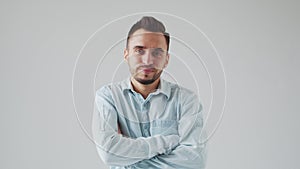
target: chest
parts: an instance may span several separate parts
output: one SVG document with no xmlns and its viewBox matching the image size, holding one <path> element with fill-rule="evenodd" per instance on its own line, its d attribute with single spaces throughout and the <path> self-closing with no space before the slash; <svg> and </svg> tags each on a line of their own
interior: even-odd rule
<svg viewBox="0 0 300 169">
<path fill-rule="evenodd" d="M 147 100 L 132 97 L 128 97 L 123 103 L 116 107 L 118 114 L 118 119 L 119 123 L 122 133 L 126 135 L 134 138 L 141 137 L 145 137 L 157 135 L 163 135 L 178 134 L 178 125 L 179 105 L 177 101 L 168 99 L 165 96 L 161 95 L 159 96 L 155 96 L 150 99 L 145 99 Z"/>
</svg>

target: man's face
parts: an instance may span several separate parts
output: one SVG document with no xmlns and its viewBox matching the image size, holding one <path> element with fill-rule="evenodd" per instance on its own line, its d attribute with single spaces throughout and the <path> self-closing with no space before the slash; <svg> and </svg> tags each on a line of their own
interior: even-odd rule
<svg viewBox="0 0 300 169">
<path fill-rule="evenodd" d="M 142 84 L 148 85 L 152 83 L 159 78 L 164 68 L 168 65 L 169 55 L 167 51 L 167 44 L 164 36 L 162 33 L 150 32 L 143 29 L 139 29 L 133 33 L 129 38 L 128 45 L 124 52 L 124 57 L 128 64 L 131 74 L 134 79 Z"/>
</svg>

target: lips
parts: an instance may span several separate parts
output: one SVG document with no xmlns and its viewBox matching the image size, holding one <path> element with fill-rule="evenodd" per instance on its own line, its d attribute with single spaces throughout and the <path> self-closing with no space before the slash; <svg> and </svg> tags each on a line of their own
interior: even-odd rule
<svg viewBox="0 0 300 169">
<path fill-rule="evenodd" d="M 146 67 L 142 66 L 144 67 L 139 67 L 138 70 L 139 72 L 147 74 L 154 72 L 155 72 L 156 69 L 152 67 Z"/>
<path fill-rule="evenodd" d="M 145 73 L 149 73 L 154 72 L 154 69 L 153 69 L 145 68 L 147 69 L 143 69 L 141 70 Z"/>
</svg>

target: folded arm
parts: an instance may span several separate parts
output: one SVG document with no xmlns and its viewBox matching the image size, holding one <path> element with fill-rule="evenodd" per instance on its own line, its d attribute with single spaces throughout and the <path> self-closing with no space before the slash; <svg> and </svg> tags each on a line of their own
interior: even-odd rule
<svg viewBox="0 0 300 169">
<path fill-rule="evenodd" d="M 195 95 L 194 95 L 182 103 L 181 110 L 180 110 L 182 115 L 179 121 L 178 132 L 179 132 L 180 140 L 179 146 L 176 147 L 171 153 L 167 154 L 158 155 L 150 159 L 143 160 L 131 166 L 134 168 L 147 168 L 151 169 L 162 168 L 170 168 L 193 169 L 202 169 L 205 167 L 206 157 L 206 146 L 201 138 L 203 138 L 203 134 L 206 134 L 202 131 L 203 127 L 203 118 L 201 113 L 202 107 Z"/>
<path fill-rule="evenodd" d="M 111 166 L 126 166 L 131 165 L 138 162 L 146 159 L 150 159 L 156 155 L 163 154 L 169 151 L 178 145 L 179 138 L 177 135 L 161 136 L 156 136 L 144 138 L 142 137 L 134 139 L 125 137 L 118 133 L 118 128 L 117 113 L 111 96 L 111 92 L 108 87 L 104 87 L 97 91 L 96 96 L 96 106 L 97 110 L 94 114 L 92 127 L 94 140 L 99 154 L 103 161 L 107 164 Z"/>
</svg>

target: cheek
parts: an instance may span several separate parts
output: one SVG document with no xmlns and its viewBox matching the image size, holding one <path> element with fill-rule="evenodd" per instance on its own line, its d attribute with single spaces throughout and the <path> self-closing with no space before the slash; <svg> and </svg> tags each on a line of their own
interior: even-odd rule
<svg viewBox="0 0 300 169">
<path fill-rule="evenodd" d="M 154 63 L 157 67 L 162 68 L 164 68 L 165 67 L 167 63 L 166 60 L 161 60 L 159 61 L 158 61 Z"/>
<path fill-rule="evenodd" d="M 131 67 L 135 67 L 139 62 L 137 61 L 139 60 L 133 57 L 129 57 L 127 61 L 129 66 Z"/>
</svg>

